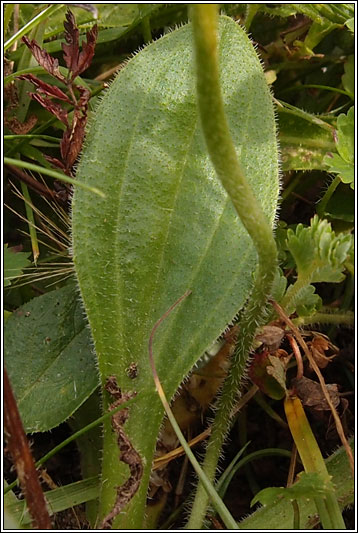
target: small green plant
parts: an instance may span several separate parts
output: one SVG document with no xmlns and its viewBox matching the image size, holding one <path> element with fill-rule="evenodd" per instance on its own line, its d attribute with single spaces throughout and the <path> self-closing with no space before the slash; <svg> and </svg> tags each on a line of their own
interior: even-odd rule
<svg viewBox="0 0 358 533">
<path fill-rule="evenodd" d="M 187 528 L 206 528 L 206 518 L 217 514 L 227 528 L 281 528 L 284 515 L 289 527 L 314 527 L 308 516 L 318 511 L 323 528 L 345 527 L 339 510 L 352 500 L 349 479 L 349 463 L 341 453 L 332 483 L 318 447 L 314 455 L 319 468 L 307 467 L 307 445 L 297 449 L 307 473 L 289 487 L 256 494 L 254 501 L 267 504 L 239 525 L 222 500 L 238 470 L 260 456 L 291 454 L 278 448 L 251 453 L 245 441 L 221 479 L 217 479 L 217 467 L 229 430 L 237 419 L 236 402 L 252 354 L 269 362 L 264 369 L 280 393 L 269 397 L 297 405 L 290 367 L 284 349 L 273 348 L 260 326 L 279 329 L 286 343 L 297 325 L 352 325 L 353 238 L 351 217 L 353 142 L 351 5 L 225 5 L 226 15 L 218 16 L 216 5 L 193 5 L 188 23 L 150 43 L 158 29 L 188 20 L 186 9 L 176 5 L 104 5 L 76 10 L 77 20 L 67 12 L 62 42 L 60 32 L 65 6 L 52 6 L 36 14 L 26 8 L 6 8 L 5 47 L 16 70 L 7 74 L 6 157 L 7 172 L 22 182 L 21 192 L 14 187 L 18 202 L 24 202 L 34 264 L 29 269 L 29 253 L 6 236 L 6 365 L 26 432 L 46 432 L 67 419 L 74 434 L 39 461 L 37 467 L 60 448 L 75 439 L 80 450 L 83 481 L 64 487 L 65 499 L 54 490 L 45 495 L 55 512 L 86 501 L 86 517 L 92 528 L 136 529 L 159 526 L 157 510 L 146 503 L 157 450 L 170 425 L 163 422 L 165 411 L 200 480 L 191 499 Z M 206 454 L 201 467 L 185 441 L 178 391 L 200 378 L 201 387 L 207 379 L 202 355 L 210 351 L 218 355 L 208 402 L 216 401 Z M 131 44 L 138 37 L 149 45 L 124 63 L 99 102 L 96 97 L 103 89 L 97 67 L 116 42 Z M 331 87 L 311 70 L 331 47 L 336 35 L 342 36 L 339 83 Z M 327 172 L 338 174 L 314 210 L 314 201 L 307 217 L 295 218 L 295 204 L 317 180 L 316 201 L 327 182 Z M 256 36 L 264 21 L 274 44 L 262 45 L 266 74 L 245 29 L 233 20 L 232 15 Z M 298 427 L 292 429 L 292 413 L 286 415 L 295 442 L 312 431 L 302 413 Z M 38 208 L 27 186 L 57 207 L 54 214 Z M 52 291 L 40 279 L 41 272 L 47 276 L 76 276 L 76 280 L 58 282 Z M 281 322 L 271 299 L 278 301 L 292 321 L 291 331 Z M 23 507 L 6 496 L 10 516 L 20 517 Z M 284 188 L 279 200 L 279 140 L 281 147 Z M 39 173 L 65 183 L 39 182 L 29 172 Z M 321 360 L 330 361 L 324 354 L 334 344 L 321 339 Z M 20 18 L 23 27 L 13 36 L 10 21 Z M 306 72 L 287 83 L 284 72 Z M 74 185 L 70 221 L 67 213 L 70 187 Z M 299 13 L 303 23 L 293 28 L 289 21 Z M 284 216 L 275 231 L 279 202 Z M 314 106 L 306 91 L 320 93 Z M 242 398 L 256 396 L 255 384 Z M 269 417 L 277 414 L 262 400 Z M 37 113 L 38 125 L 32 124 L 31 112 Z M 66 250 L 71 232 L 71 260 Z M 276 505 L 279 511 L 276 519 L 269 518 Z M 11 212 L 22 211 L 9 200 Z M 275 102 L 267 82 L 274 83 Z M 30 523 L 29 514 L 23 514 L 22 523 Z M 29 82 L 36 88 L 30 99 Z M 111 76 L 114 66 L 103 67 Z M 48 17 L 49 26 L 38 27 Z M 34 298 L 39 282 L 41 295 Z"/>
</svg>

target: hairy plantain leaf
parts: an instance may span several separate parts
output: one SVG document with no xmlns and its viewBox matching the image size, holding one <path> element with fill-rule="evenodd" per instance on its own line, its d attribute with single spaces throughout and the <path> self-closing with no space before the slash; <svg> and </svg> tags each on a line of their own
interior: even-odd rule
<svg viewBox="0 0 358 533">
<path fill-rule="evenodd" d="M 216 176 L 207 154 L 197 111 L 193 63 L 191 25 L 187 25 L 153 43 L 131 60 L 113 83 L 99 107 L 92 123 L 76 176 L 88 184 L 98 184 L 107 196 L 104 201 L 76 189 L 73 201 L 73 247 L 75 268 L 94 340 L 103 382 L 114 374 L 123 390 L 137 390 L 138 395 L 125 428 L 134 446 L 147 459 L 140 490 L 129 505 L 131 510 L 120 516 L 121 527 L 141 527 L 142 514 L 132 510 L 144 504 L 154 448 L 164 410 L 156 394 L 148 360 L 148 339 L 154 323 L 188 288 L 193 292 L 161 326 L 154 343 L 155 362 L 167 396 L 171 397 L 197 360 L 223 330 L 243 305 L 249 293 L 256 264 L 256 254 L 250 239 L 236 215 L 233 206 Z M 230 19 L 222 17 L 220 23 L 220 51 L 222 86 L 230 126 L 245 172 L 271 223 L 274 219 L 279 186 L 276 135 L 272 101 L 259 60 L 246 34 Z M 104 433 L 103 485 L 101 498 L 105 506 L 104 512 L 109 512 L 114 502 L 115 486 L 128 477 L 127 467 L 119 463 L 115 438 L 108 423 Z M 126 373 L 131 362 L 137 364 L 138 374 L 133 380 Z"/>
<path fill-rule="evenodd" d="M 75 296 L 76 290 L 74 283 L 35 298 L 15 311 L 7 320 L 5 330 L 5 363 L 18 405 L 25 430 L 29 432 L 46 431 L 56 426 L 68 418 L 90 395 L 98 385 L 98 374 L 95 367 L 95 360 L 87 326 L 80 303 Z"/>
</svg>

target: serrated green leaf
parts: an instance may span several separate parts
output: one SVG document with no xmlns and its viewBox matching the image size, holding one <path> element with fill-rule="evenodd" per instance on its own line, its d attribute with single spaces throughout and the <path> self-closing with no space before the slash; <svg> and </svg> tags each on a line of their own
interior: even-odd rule
<svg viewBox="0 0 358 533">
<path fill-rule="evenodd" d="M 4 244 L 4 287 L 11 285 L 11 280 L 15 279 L 20 276 L 25 268 L 31 265 L 31 261 L 27 260 L 30 254 L 26 252 L 16 252 L 12 249 L 8 248 L 8 244 Z"/>
<path fill-rule="evenodd" d="M 283 296 L 286 290 L 287 284 L 287 279 L 284 275 L 281 268 L 277 268 L 277 272 L 271 290 L 271 295 L 273 299 L 279 302 Z"/>
<path fill-rule="evenodd" d="M 280 487 L 268 487 L 258 492 L 252 500 L 250 505 L 251 507 L 259 502 L 265 506 L 275 504 L 280 500 L 285 499 L 291 502 L 299 498 L 313 499 L 319 496 L 324 496 L 328 491 L 332 490 L 330 486 L 327 486 L 327 481 L 324 479 L 317 473 L 311 473 L 301 472 L 299 475 L 299 480 L 291 486 L 286 488 Z"/>
<path fill-rule="evenodd" d="M 282 269 L 291 269 L 295 267 L 295 263 L 292 256 L 289 252 L 287 245 L 287 223 L 281 220 L 279 220 L 275 232 L 275 239 L 278 251 L 278 255 L 279 263 Z"/>
<path fill-rule="evenodd" d="M 295 260 L 297 267 L 298 277 L 302 279 L 309 280 L 307 284 L 319 282 L 341 282 L 344 278 L 343 272 L 344 266 L 344 262 L 351 245 L 352 239 L 352 235 L 348 234 L 339 234 L 336 236 L 329 223 L 325 220 L 320 220 L 316 214 L 311 221 L 311 225 L 308 228 L 299 223 L 295 232 L 288 228 L 287 235 L 287 244 L 288 248 Z"/>
<path fill-rule="evenodd" d="M 67 286 L 35 298 L 15 311 L 6 323 L 4 340 L 5 348 L 5 363 L 18 405 L 25 430 L 29 432 L 44 431 L 51 429 L 65 420 L 85 401 L 98 385 L 98 378 L 89 330 L 83 316 L 82 306 L 78 299 L 76 286 L 72 283 Z"/>
<path fill-rule="evenodd" d="M 296 298 L 296 311 L 299 316 L 309 316 L 320 309 L 322 305 L 322 300 L 320 296 L 315 292 L 315 287 L 311 285 L 307 285 L 299 292 Z"/>
<path fill-rule="evenodd" d="M 107 197 L 104 203 L 75 189 L 73 204 L 73 238 L 74 260 L 96 347 L 103 380 L 111 374 L 120 376 L 122 388 L 149 392 L 134 401 L 125 429 L 134 445 L 147 459 L 142 485 L 130 505 L 145 499 L 152 455 L 163 412 L 161 404 L 156 394 L 148 361 L 148 339 L 154 323 L 188 288 L 193 292 L 162 325 L 154 344 L 155 362 L 167 395 L 171 397 L 196 361 L 232 319 L 245 301 L 250 290 L 256 261 L 256 253 L 211 165 L 199 123 L 196 103 L 191 28 L 188 24 L 147 47 L 126 65 L 102 100 L 91 126 L 77 176 L 89 183 L 100 183 Z M 245 172 L 269 219 L 273 223 L 278 191 L 277 147 L 272 101 L 259 60 L 246 34 L 230 19 L 222 16 L 220 24 L 221 81 L 230 127 Z M 126 479 L 128 473 L 118 461 L 118 452 L 108 424 L 108 433 L 105 437 L 104 461 L 109 469 L 102 475 Z M 129 380 L 125 371 L 131 362 L 138 364 L 138 378 Z M 129 512 L 122 522 L 139 527 L 140 518 Z M 110 481 L 102 490 L 114 491 Z M 150 432 L 143 432 L 143 426 L 152 428 Z"/>
<path fill-rule="evenodd" d="M 349 110 L 347 114 L 339 114 L 337 121 L 337 149 L 339 154 L 329 154 L 324 158 L 324 162 L 329 168 L 330 172 L 338 173 L 342 182 L 351 184 L 351 188 L 354 188 L 354 105 Z"/>
<path fill-rule="evenodd" d="M 332 154 L 326 156 L 324 160 L 328 167 L 330 172 L 339 174 L 340 179 L 343 183 L 350 184 L 353 189 L 354 187 L 354 167 L 353 163 L 345 161 L 342 157 L 337 154 Z"/>
</svg>

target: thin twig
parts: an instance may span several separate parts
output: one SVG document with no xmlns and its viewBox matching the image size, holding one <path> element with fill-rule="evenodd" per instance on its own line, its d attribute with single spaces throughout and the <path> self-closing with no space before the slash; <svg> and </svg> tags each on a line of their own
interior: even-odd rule
<svg viewBox="0 0 358 533">
<path fill-rule="evenodd" d="M 47 187 L 43 185 L 33 178 L 28 174 L 20 169 L 14 166 L 9 164 L 10 165 L 5 165 L 11 173 L 11 174 L 15 176 L 33 190 L 41 195 L 47 197 L 45 198 L 53 199 L 57 198 L 56 193 L 51 190 Z"/>
<path fill-rule="evenodd" d="M 303 372 L 304 372 L 302 356 L 296 341 L 291 335 L 286 335 L 286 337 L 291 345 L 297 364 L 297 370 L 296 379 L 301 379 L 303 376 Z"/>
<path fill-rule="evenodd" d="M 23 427 L 15 399 L 6 370 L 4 368 L 4 422 L 7 444 L 16 468 L 21 487 L 24 493 L 29 511 L 33 519 L 33 525 L 34 529 L 45 530 L 52 529 L 51 521 L 48 512 L 44 495 L 39 480 L 32 455 L 29 446 Z"/>
</svg>

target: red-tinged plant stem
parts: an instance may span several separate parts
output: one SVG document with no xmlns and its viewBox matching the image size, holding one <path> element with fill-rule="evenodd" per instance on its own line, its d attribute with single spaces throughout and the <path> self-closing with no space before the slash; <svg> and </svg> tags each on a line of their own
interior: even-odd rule
<svg viewBox="0 0 358 533">
<path fill-rule="evenodd" d="M 44 197 L 52 200 L 56 198 L 56 193 L 35 179 L 27 173 L 18 168 L 13 165 L 6 165 L 11 174 L 15 176 L 22 182 L 39 194 Z"/>
<path fill-rule="evenodd" d="M 29 511 L 33 519 L 33 528 L 41 530 L 52 529 L 51 523 L 42 489 L 39 480 L 32 455 L 29 446 L 23 427 L 22 423 L 7 373 L 5 368 L 4 373 L 4 422 L 7 445 L 13 459 L 17 472 L 21 487 L 24 493 Z"/>
<path fill-rule="evenodd" d="M 237 213 L 253 241 L 258 255 L 258 267 L 254 286 L 250 300 L 241 321 L 236 350 L 232 358 L 230 370 L 217 405 L 216 414 L 203 466 L 203 470 L 210 481 L 214 480 L 221 449 L 231 424 L 231 413 L 257 327 L 263 323 L 266 315 L 266 304 L 277 269 L 277 250 L 271 227 L 246 179 L 235 150 L 224 109 L 219 74 L 217 37 L 218 7 L 213 4 L 196 4 L 191 11 L 193 27 L 197 77 L 197 97 L 202 126 L 209 154 L 217 174 L 230 197 Z M 201 529 L 209 499 L 203 487 L 199 482 L 190 519 L 187 525 L 188 529 Z"/>
</svg>

